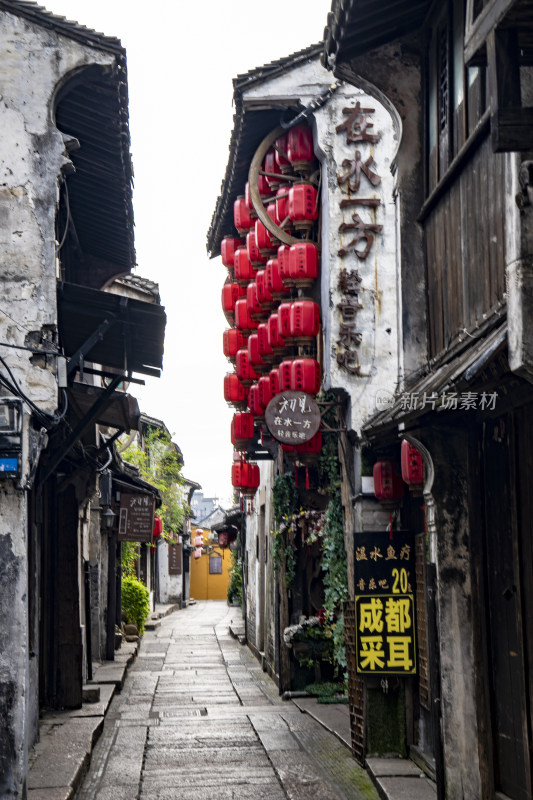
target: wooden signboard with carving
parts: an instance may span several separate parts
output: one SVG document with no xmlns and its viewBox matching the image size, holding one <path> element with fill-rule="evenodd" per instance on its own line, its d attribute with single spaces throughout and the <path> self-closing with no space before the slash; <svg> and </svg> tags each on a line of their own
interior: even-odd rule
<svg viewBox="0 0 533 800">
<path fill-rule="evenodd" d="M 154 520 L 154 500 L 153 495 L 137 493 L 126 493 L 122 492 L 120 502 L 120 510 L 118 536 L 118 541 L 131 542 L 140 542 L 150 543 L 152 540 Z"/>
</svg>

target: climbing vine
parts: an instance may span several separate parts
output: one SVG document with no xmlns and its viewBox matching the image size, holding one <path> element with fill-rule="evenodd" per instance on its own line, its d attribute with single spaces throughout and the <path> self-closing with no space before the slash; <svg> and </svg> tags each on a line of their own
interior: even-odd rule
<svg viewBox="0 0 533 800">
<path fill-rule="evenodd" d="M 322 538 L 322 568 L 325 591 L 324 612 L 332 623 L 334 659 L 336 665 L 344 670 L 346 665 L 343 604 L 348 598 L 347 560 L 344 539 L 344 525 L 341 495 L 341 482 L 337 435 L 326 435 L 321 455 L 320 466 L 327 486 L 327 490 L 330 497 L 325 516 Z M 334 406 L 326 413 L 330 418 L 325 420 L 331 427 L 335 427 L 336 417 Z M 326 400 L 334 400 L 334 397 L 326 396 Z"/>
</svg>

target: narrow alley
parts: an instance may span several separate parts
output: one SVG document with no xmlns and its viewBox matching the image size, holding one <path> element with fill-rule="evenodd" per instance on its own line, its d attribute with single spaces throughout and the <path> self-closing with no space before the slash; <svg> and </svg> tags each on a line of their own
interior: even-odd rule
<svg viewBox="0 0 533 800">
<path fill-rule="evenodd" d="M 292 701 L 282 701 L 274 683 L 262 670 L 254 655 L 229 634 L 230 623 L 240 621 L 240 610 L 219 601 L 203 601 L 163 618 L 160 628 L 146 632 L 138 656 L 131 667 L 121 693 L 116 695 L 106 716 L 104 730 L 92 754 L 90 769 L 78 793 L 77 800 L 197 800 L 203 800 L 216 793 L 217 800 L 246 798 L 275 800 L 285 798 L 325 800 L 373 800 L 378 797 L 366 772 L 358 767 L 347 747 L 309 715 L 300 711 Z"/>
</svg>

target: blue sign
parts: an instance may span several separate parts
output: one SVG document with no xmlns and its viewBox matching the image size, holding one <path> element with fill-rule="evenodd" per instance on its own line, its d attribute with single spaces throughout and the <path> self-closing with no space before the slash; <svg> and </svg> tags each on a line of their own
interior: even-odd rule
<svg viewBox="0 0 533 800">
<path fill-rule="evenodd" d="M 18 459 L 10 457 L 0 457 L 0 473 L 18 473 Z"/>
</svg>

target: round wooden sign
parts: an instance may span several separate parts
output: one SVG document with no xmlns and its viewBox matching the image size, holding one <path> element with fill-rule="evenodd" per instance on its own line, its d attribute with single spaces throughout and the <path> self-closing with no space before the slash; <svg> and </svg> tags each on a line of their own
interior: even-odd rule
<svg viewBox="0 0 533 800">
<path fill-rule="evenodd" d="M 287 390 L 275 396 L 269 403 L 265 412 L 265 419 L 268 429 L 274 438 L 285 444 L 298 445 L 309 441 L 317 432 L 320 426 L 321 419 L 320 410 L 315 400 L 312 396 L 301 391 Z"/>
</svg>

